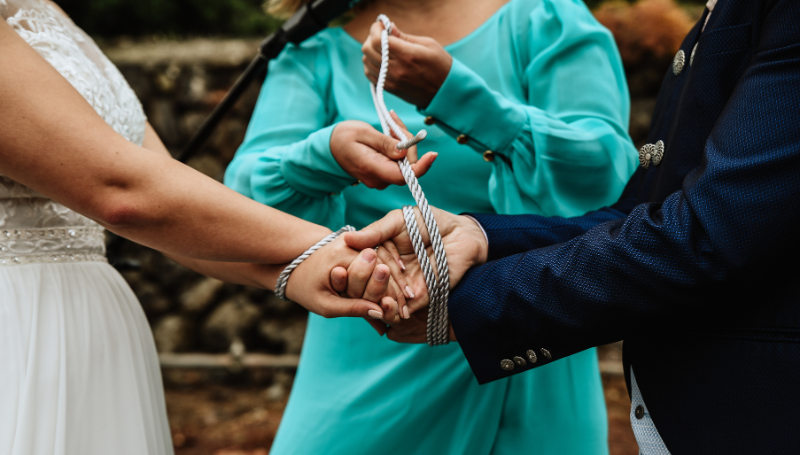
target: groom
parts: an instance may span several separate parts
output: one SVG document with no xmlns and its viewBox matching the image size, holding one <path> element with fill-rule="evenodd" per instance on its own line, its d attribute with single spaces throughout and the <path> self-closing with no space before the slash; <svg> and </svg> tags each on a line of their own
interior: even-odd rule
<svg viewBox="0 0 800 455">
<path fill-rule="evenodd" d="M 646 145 L 640 153 L 641 166 L 630 180 L 620 200 L 613 206 L 570 219 L 535 216 L 475 215 L 471 218 L 436 212 L 451 265 L 451 283 L 461 282 L 449 298 L 451 327 L 480 384 L 535 369 L 591 347 L 625 339 L 625 373 L 632 396 L 631 420 L 642 454 L 683 453 L 800 453 L 800 234 L 800 1 L 788 0 L 711 0 L 700 22 L 688 34 L 664 79 Z M 347 243 L 360 249 L 390 238 L 409 252 L 402 215 L 396 211 L 359 234 L 348 234 Z M 392 326 L 388 336 L 399 341 L 424 342 L 424 316 Z"/>
</svg>

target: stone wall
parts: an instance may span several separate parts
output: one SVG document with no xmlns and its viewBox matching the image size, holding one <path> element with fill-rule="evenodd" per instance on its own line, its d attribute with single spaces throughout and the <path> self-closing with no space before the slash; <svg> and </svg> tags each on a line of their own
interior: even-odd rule
<svg viewBox="0 0 800 455">
<path fill-rule="evenodd" d="M 306 313 L 301 307 L 279 300 L 270 292 L 228 284 L 196 274 L 150 249 L 123 241 L 111 260 L 138 263 L 138 269 L 122 272 L 139 298 L 153 329 L 159 352 L 226 352 L 234 348 L 278 354 L 299 354 L 305 329 Z M 119 68 L 141 100 L 150 122 L 173 154 L 178 153 L 256 53 L 257 41 L 199 39 L 186 41 L 152 41 L 104 46 L 104 51 Z M 203 173 L 219 181 L 243 138 L 260 87 L 260 80 L 250 88 L 220 125 L 206 145 L 188 164 Z"/>
<path fill-rule="evenodd" d="M 124 241 L 117 250 L 116 260 L 129 259 L 139 263 L 140 268 L 122 272 L 141 302 L 152 326 L 159 352 L 228 352 L 232 348 L 277 354 L 299 354 L 305 330 L 306 313 L 301 307 L 281 301 L 269 292 L 227 284 L 195 274 L 152 250 Z M 119 68 L 141 100 L 149 120 L 173 154 L 177 154 L 256 53 L 257 41 L 235 40 L 190 40 L 186 41 L 151 41 L 104 46 L 104 51 Z M 258 93 L 260 80 L 248 90 L 199 154 L 189 162 L 192 167 L 217 180 L 222 180 L 224 170 L 241 142 Z M 667 65 L 659 61 L 660 68 L 629 72 L 628 76 L 633 96 L 630 133 L 637 144 L 641 144 L 646 136 L 658 81 Z"/>
</svg>

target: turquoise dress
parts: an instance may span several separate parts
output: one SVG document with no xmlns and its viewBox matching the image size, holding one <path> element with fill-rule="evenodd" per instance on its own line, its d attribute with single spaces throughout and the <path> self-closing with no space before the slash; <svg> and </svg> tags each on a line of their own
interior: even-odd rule
<svg viewBox="0 0 800 455">
<path fill-rule="evenodd" d="M 395 110 L 412 131 L 429 130 L 419 152 L 436 151 L 440 154 L 430 172 L 419 180 L 431 205 L 453 212 L 516 213 L 574 216 L 615 201 L 635 166 L 636 152 L 627 134 L 629 102 L 621 61 L 610 33 L 598 24 L 580 0 L 512 0 L 470 35 L 446 48 L 455 61 L 445 82 L 425 112 L 387 94 L 387 105 Z M 589 350 L 521 375 L 479 386 L 456 342 L 442 347 L 397 344 L 378 336 L 363 319 L 325 319 L 311 314 L 294 387 L 272 450 L 272 454 L 608 454 L 606 412 L 595 350 Z M 272 65 L 243 143 L 226 173 L 226 185 L 260 202 L 335 230 L 347 223 L 360 228 L 413 200 L 406 187 L 395 186 L 379 191 L 356 185 L 331 156 L 329 145 L 332 128 L 342 120 L 361 120 L 380 128 L 361 63 L 361 44 L 338 28 L 331 28 L 298 46 L 289 46 Z M 495 153 L 493 162 L 483 159 L 487 149 Z M 461 134 L 468 138 L 465 145 L 455 140 Z M 424 125 L 425 117 L 431 117 L 436 125 Z"/>
</svg>

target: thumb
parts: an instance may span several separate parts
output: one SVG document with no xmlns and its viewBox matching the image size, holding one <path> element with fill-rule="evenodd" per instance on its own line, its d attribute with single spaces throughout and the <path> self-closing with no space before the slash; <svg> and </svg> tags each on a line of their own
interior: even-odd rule
<svg viewBox="0 0 800 455">
<path fill-rule="evenodd" d="M 405 223 L 401 210 L 394 210 L 381 219 L 375 222 L 358 232 L 351 232 L 345 233 L 344 238 L 346 244 L 352 248 L 359 250 L 374 247 L 394 238 L 405 232 Z"/>
<path fill-rule="evenodd" d="M 405 41 L 416 44 L 422 44 L 422 37 L 405 33 L 400 30 L 395 23 L 392 23 L 392 28 L 391 35 L 395 37 L 399 38 Z"/>
</svg>

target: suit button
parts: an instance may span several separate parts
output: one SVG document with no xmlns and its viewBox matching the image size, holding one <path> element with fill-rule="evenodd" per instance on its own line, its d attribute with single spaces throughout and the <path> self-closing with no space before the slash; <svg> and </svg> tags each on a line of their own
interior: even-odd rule
<svg viewBox="0 0 800 455">
<path fill-rule="evenodd" d="M 513 361 L 509 359 L 503 359 L 501 362 L 501 368 L 506 371 L 511 371 L 514 369 L 515 365 Z"/>
<path fill-rule="evenodd" d="M 527 356 L 529 361 L 533 364 L 537 362 L 537 356 L 534 350 L 528 350 L 526 353 Z"/>
<path fill-rule="evenodd" d="M 436 122 L 435 118 L 431 116 L 427 116 L 424 120 L 424 123 L 427 125 L 434 125 Z"/>
<path fill-rule="evenodd" d="M 685 63 L 685 54 L 683 50 L 679 50 L 674 59 L 673 64 L 673 72 L 675 76 L 678 76 L 682 71 L 684 67 Z"/>
<path fill-rule="evenodd" d="M 522 357 L 516 356 L 513 359 L 514 363 L 519 366 L 522 367 L 526 366 L 527 362 Z"/>
<path fill-rule="evenodd" d="M 639 150 L 639 160 L 642 167 L 648 169 L 651 163 L 656 166 L 660 164 L 663 158 L 665 147 L 664 141 L 659 140 L 656 144 L 646 144 Z"/>
<path fill-rule="evenodd" d="M 655 153 L 652 158 L 652 165 L 658 166 L 662 160 L 664 155 L 665 145 L 663 141 L 660 140 L 655 143 Z"/>
<path fill-rule="evenodd" d="M 540 349 L 540 350 L 543 356 L 549 360 L 552 359 L 551 353 L 547 349 L 543 348 Z"/>
<path fill-rule="evenodd" d="M 483 159 L 487 162 L 491 162 L 495 160 L 494 152 L 490 150 L 488 150 L 483 153 Z"/>
<path fill-rule="evenodd" d="M 467 144 L 469 139 L 467 135 L 461 134 L 456 139 L 457 143 L 462 145 Z"/>
<path fill-rule="evenodd" d="M 645 410 L 644 412 L 644 407 L 641 405 L 637 405 L 634 411 L 635 418 L 640 421 L 644 416 Z"/>
</svg>

